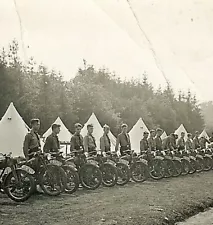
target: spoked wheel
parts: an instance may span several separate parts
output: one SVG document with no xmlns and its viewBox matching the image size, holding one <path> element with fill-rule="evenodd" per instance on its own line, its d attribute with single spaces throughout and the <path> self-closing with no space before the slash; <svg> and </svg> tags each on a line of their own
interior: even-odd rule
<svg viewBox="0 0 213 225">
<path fill-rule="evenodd" d="M 66 193 L 71 194 L 78 190 L 80 180 L 79 182 L 79 176 L 76 170 L 72 167 L 67 165 L 63 165 L 62 167 L 64 170 L 66 174 L 67 180 L 65 190 Z"/>
<path fill-rule="evenodd" d="M 7 194 L 9 198 L 17 202 L 23 202 L 27 200 L 32 194 L 34 190 L 35 182 L 33 176 L 26 172 L 26 171 L 19 169 L 18 169 L 13 172 L 10 172 L 6 177 L 3 184 L 5 193 Z"/>
<path fill-rule="evenodd" d="M 110 164 L 103 164 L 100 169 L 101 169 L 102 175 L 102 184 L 106 187 L 112 187 L 116 185 L 118 179 L 118 175 L 117 168 L 114 166 Z"/>
<path fill-rule="evenodd" d="M 145 181 L 146 179 L 147 181 L 148 175 L 148 166 L 142 162 L 135 162 L 131 167 L 131 174 L 132 180 L 138 183 L 141 183 Z"/>
<path fill-rule="evenodd" d="M 173 160 L 174 166 L 174 168 L 173 177 L 177 177 L 181 175 L 182 173 L 182 166 L 181 161 L 177 160 Z"/>
<path fill-rule="evenodd" d="M 189 161 L 185 159 L 181 159 L 182 167 L 182 175 L 186 175 L 189 174 L 190 170 L 191 170 L 191 166 Z"/>
<path fill-rule="evenodd" d="M 155 159 L 151 160 L 148 164 L 149 174 L 151 178 L 155 180 L 159 180 L 163 178 L 164 176 L 164 161 L 159 159 Z"/>
<path fill-rule="evenodd" d="M 196 160 L 192 159 L 190 159 L 190 170 L 189 174 L 194 174 L 196 172 L 197 168 L 197 164 Z"/>
<path fill-rule="evenodd" d="M 39 183 L 44 193 L 50 196 L 56 196 L 60 194 L 60 193 L 64 191 L 67 183 L 67 180 L 65 171 L 60 167 L 55 165 L 47 165 L 46 168 L 43 168 L 39 175 Z"/>
<path fill-rule="evenodd" d="M 94 190 L 98 188 L 101 185 L 102 181 L 102 174 L 99 168 L 96 166 L 92 164 L 86 164 L 80 168 L 79 176 L 80 180 L 80 181 L 83 187 L 89 190 Z"/>
<path fill-rule="evenodd" d="M 173 161 L 169 159 L 165 159 L 163 160 L 164 164 L 163 162 L 164 172 L 165 172 L 164 175 L 165 178 L 169 178 L 173 176 L 175 169 L 175 167 Z"/>
<path fill-rule="evenodd" d="M 196 158 L 196 171 L 199 173 L 203 171 L 204 169 L 204 160 L 200 158 Z"/>
<path fill-rule="evenodd" d="M 128 183 L 130 179 L 130 172 L 129 168 L 126 164 L 118 162 L 116 165 L 118 177 L 117 181 L 117 185 L 122 186 Z"/>
<path fill-rule="evenodd" d="M 205 155 L 204 160 L 204 171 L 208 171 L 212 169 L 212 159 L 210 157 L 206 157 Z"/>
</svg>

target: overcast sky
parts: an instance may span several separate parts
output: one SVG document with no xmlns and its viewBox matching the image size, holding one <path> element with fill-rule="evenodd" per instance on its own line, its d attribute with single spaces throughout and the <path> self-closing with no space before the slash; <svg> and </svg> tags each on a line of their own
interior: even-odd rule
<svg viewBox="0 0 213 225">
<path fill-rule="evenodd" d="M 22 23 L 24 44 L 26 53 L 25 58 L 33 56 L 38 63 L 42 62 L 49 67 L 61 71 L 66 79 L 70 79 L 76 74 L 78 67 L 83 65 L 83 58 L 97 68 L 105 66 L 111 71 L 115 71 L 117 75 L 124 78 L 139 77 L 145 70 L 155 87 L 166 84 L 165 79 L 158 67 L 162 68 L 166 76 L 171 82 L 176 91 L 180 89 L 186 90 L 189 88 L 196 92 L 200 100 L 213 100 L 213 28 L 213 0 L 130 0 L 131 5 L 138 18 L 144 34 L 139 28 L 126 0 L 16 0 L 18 10 Z M 15 37 L 21 44 L 21 37 L 20 26 L 13 0 L 0 0 L 0 25 L 1 31 L 0 40 L 0 47 L 7 46 Z M 151 48 L 154 50 L 158 63 L 157 67 Z"/>
</svg>

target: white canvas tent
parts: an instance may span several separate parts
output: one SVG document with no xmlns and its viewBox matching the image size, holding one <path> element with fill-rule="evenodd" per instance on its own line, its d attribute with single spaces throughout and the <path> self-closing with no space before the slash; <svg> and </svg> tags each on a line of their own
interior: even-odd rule
<svg viewBox="0 0 213 225">
<path fill-rule="evenodd" d="M 179 128 L 175 131 L 175 134 L 179 135 L 178 136 L 179 139 L 180 137 L 182 132 L 186 133 L 185 134 L 185 138 L 184 138 L 186 142 L 187 138 L 187 132 L 183 124 L 181 124 Z"/>
<path fill-rule="evenodd" d="M 147 127 L 143 121 L 142 118 L 140 118 L 133 127 L 130 131 L 129 133 L 130 137 L 131 145 L 132 150 L 133 150 L 138 153 L 140 152 L 140 141 L 143 137 L 143 133 L 146 131 L 149 132 L 149 131 Z"/>
<path fill-rule="evenodd" d="M 161 134 L 161 139 L 164 140 L 167 136 L 166 132 L 164 131 L 162 135 Z"/>
<path fill-rule="evenodd" d="M 60 142 L 70 142 L 72 135 L 66 127 L 60 118 L 59 116 L 54 123 L 57 124 L 61 125 L 61 130 L 58 136 Z M 44 140 L 45 142 L 45 140 L 52 132 L 52 128 L 50 127 L 43 135 Z M 66 146 L 61 145 L 63 146 L 62 147 L 60 151 L 64 151 L 62 152 L 66 153 Z M 41 143 L 43 149 L 44 142 Z M 67 150 L 67 153 L 69 153 L 69 146 Z"/>
<path fill-rule="evenodd" d="M 0 153 L 7 153 L 12 152 L 12 156 L 23 156 L 23 144 L 25 136 L 28 132 L 29 128 L 23 120 L 22 118 L 17 111 L 13 103 L 10 103 L 10 104 L 6 112 L 2 118 L 0 122 Z"/>
<path fill-rule="evenodd" d="M 94 113 L 92 113 L 92 114 L 86 123 L 85 123 L 83 128 L 82 129 L 81 133 L 83 137 L 87 135 L 87 125 L 89 124 L 93 124 L 94 128 L 94 130 L 93 134 L 95 138 L 97 147 L 97 149 L 100 149 L 100 138 L 103 134 L 103 129 Z M 111 149 L 114 150 L 116 142 L 116 139 L 112 133 L 110 131 L 109 136 L 111 143 Z"/>
<path fill-rule="evenodd" d="M 209 137 L 206 131 L 205 132 L 205 128 L 200 135 L 199 137 L 202 138 L 200 137 L 205 137 L 208 141 Z"/>
</svg>

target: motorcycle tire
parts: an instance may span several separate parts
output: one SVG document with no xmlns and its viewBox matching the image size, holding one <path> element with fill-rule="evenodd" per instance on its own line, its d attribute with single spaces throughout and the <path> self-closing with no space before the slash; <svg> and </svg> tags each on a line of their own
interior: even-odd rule
<svg viewBox="0 0 213 225">
<path fill-rule="evenodd" d="M 128 166 L 129 165 L 127 165 L 123 163 L 118 162 L 116 165 L 118 177 L 117 181 L 117 185 L 122 186 L 123 186 L 129 182 L 130 178 L 130 170 Z"/>
<path fill-rule="evenodd" d="M 80 168 L 79 176 L 80 182 L 85 189 L 90 190 L 94 190 L 98 188 L 101 185 L 102 181 L 102 174 L 99 168 L 99 167 L 96 166 L 92 164 L 87 164 L 89 163 L 85 164 Z"/>
<path fill-rule="evenodd" d="M 149 175 L 152 179 L 156 180 L 160 180 L 160 179 L 164 178 L 165 174 L 164 169 L 164 161 L 160 159 L 154 159 L 148 163 Z"/>
<path fill-rule="evenodd" d="M 19 202 L 23 202 L 29 199 L 33 193 L 35 184 L 35 181 L 32 175 L 31 175 L 25 171 L 20 169 L 15 170 L 15 172 L 18 179 L 19 184 L 14 183 L 15 179 L 13 171 L 8 174 L 7 175 L 4 181 L 3 187 L 4 189 L 5 195 L 6 193 L 8 197 L 14 201 Z M 17 196 L 15 193 L 16 188 L 21 188 L 19 187 L 23 187 L 23 195 L 21 196 Z M 20 195 L 20 192 L 19 193 Z"/>
<path fill-rule="evenodd" d="M 212 168 L 212 159 L 209 157 L 204 156 L 204 169 L 202 170 L 206 171 L 210 171 Z"/>
<path fill-rule="evenodd" d="M 101 167 L 100 169 L 102 173 L 102 182 L 103 186 L 108 187 L 112 187 L 116 185 L 118 179 L 118 175 L 117 168 L 114 166 L 110 164 L 106 163 L 104 163 Z"/>
<path fill-rule="evenodd" d="M 66 174 L 64 170 L 60 167 L 55 165 L 50 164 L 52 165 L 48 165 L 39 172 L 39 176 L 38 181 L 39 179 L 39 184 L 44 193 L 50 196 L 57 196 L 61 194 L 65 189 L 67 181 Z M 48 187 L 49 186 L 51 187 Z"/>
<path fill-rule="evenodd" d="M 72 194 L 78 190 L 80 181 L 79 182 L 79 177 L 78 173 L 75 168 L 72 167 L 68 165 L 63 165 L 62 167 L 66 174 L 67 179 L 65 187 L 65 193 L 70 194 Z"/>
<path fill-rule="evenodd" d="M 191 167 L 190 162 L 189 161 L 185 159 L 181 159 L 182 169 L 182 175 L 184 176 L 190 173 Z"/>
<path fill-rule="evenodd" d="M 141 183 L 147 180 L 148 178 L 148 166 L 142 162 L 135 162 L 131 167 L 131 177 L 133 181 L 137 183 Z"/>
</svg>

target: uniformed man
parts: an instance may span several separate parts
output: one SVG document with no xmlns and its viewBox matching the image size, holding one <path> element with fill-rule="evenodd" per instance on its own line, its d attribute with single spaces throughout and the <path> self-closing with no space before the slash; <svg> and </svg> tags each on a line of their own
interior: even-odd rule
<svg viewBox="0 0 213 225">
<path fill-rule="evenodd" d="M 75 126 L 75 132 L 73 136 L 71 138 L 70 148 L 70 152 L 84 150 L 83 137 L 81 134 L 82 126 L 80 123 L 76 123 Z"/>
<path fill-rule="evenodd" d="M 43 150 L 44 150 L 45 153 L 58 153 L 60 150 L 60 143 L 58 137 L 59 132 L 60 134 L 60 127 L 62 127 L 58 124 L 53 124 L 52 127 L 52 132 L 46 139 Z"/>
<path fill-rule="evenodd" d="M 155 151 L 156 150 L 155 135 L 155 130 L 151 130 L 150 133 L 150 137 L 148 139 L 149 150 L 151 151 Z"/>
<path fill-rule="evenodd" d="M 110 131 L 110 127 L 108 125 L 104 125 L 103 130 L 104 130 L 104 134 L 103 135 L 100 139 L 100 146 L 101 152 L 110 152 L 111 150 L 111 143 L 110 139 L 108 135 Z"/>
<path fill-rule="evenodd" d="M 143 137 L 140 142 L 140 153 L 146 152 L 147 153 L 149 149 L 148 140 L 149 133 L 146 131 L 143 133 Z"/>
<path fill-rule="evenodd" d="M 178 150 L 185 150 L 185 138 L 184 140 L 185 136 L 185 132 L 181 132 L 181 136 L 178 140 L 177 142 L 177 146 Z"/>
<path fill-rule="evenodd" d="M 209 145 L 210 143 L 209 139 L 208 141 L 206 137 L 202 136 L 203 137 L 200 137 L 199 141 L 201 149 L 205 149 L 206 147 L 207 142 Z"/>
<path fill-rule="evenodd" d="M 197 130 L 195 133 L 195 137 L 193 139 L 193 149 L 195 149 L 195 150 L 200 148 L 201 147 L 200 144 L 199 137 L 199 133 Z"/>
<path fill-rule="evenodd" d="M 122 127 L 122 130 L 120 134 L 118 136 L 116 142 L 115 151 L 117 152 L 120 144 L 120 152 L 122 156 L 124 155 L 124 151 L 129 150 L 131 150 L 131 144 L 129 134 L 127 133 L 128 129 L 128 128 L 127 124 L 122 124 L 121 129 Z"/>
<path fill-rule="evenodd" d="M 32 158 L 33 158 L 35 152 L 37 152 L 41 150 L 40 148 L 41 146 L 40 142 L 40 138 L 38 134 L 38 132 L 40 128 L 40 120 L 38 119 L 32 119 L 30 123 L 31 127 L 31 131 L 25 136 L 23 147 L 23 151 L 24 155 L 26 158 L 28 160 Z"/>
<path fill-rule="evenodd" d="M 88 132 L 86 136 L 84 138 L 84 150 L 86 153 L 95 152 L 96 152 L 96 146 L 97 148 L 95 137 L 93 135 L 93 131 L 94 129 L 92 124 L 88 124 L 87 126 L 87 130 Z"/>
<path fill-rule="evenodd" d="M 159 128 L 156 130 L 155 145 L 156 143 L 156 150 L 162 151 L 163 149 L 163 144 L 161 136 L 162 136 L 163 132 L 163 130 Z"/>
<path fill-rule="evenodd" d="M 164 139 L 163 144 L 163 149 L 166 150 L 174 150 L 175 135 L 174 133 L 171 133 L 169 136 Z"/>
<path fill-rule="evenodd" d="M 187 134 L 187 139 L 185 144 L 186 148 L 186 150 L 192 150 L 193 148 L 192 134 L 190 133 Z"/>
</svg>

